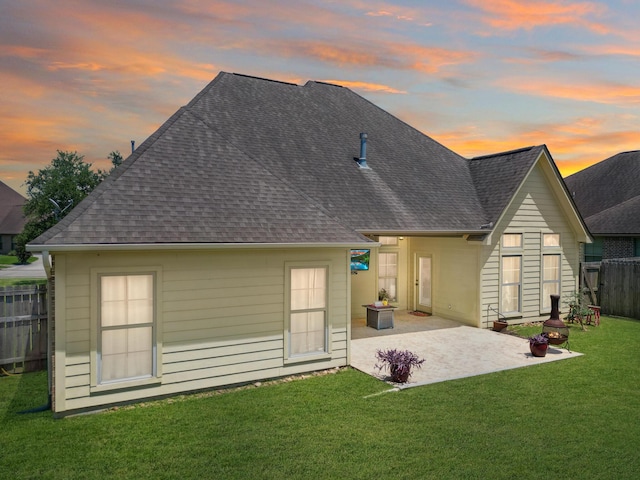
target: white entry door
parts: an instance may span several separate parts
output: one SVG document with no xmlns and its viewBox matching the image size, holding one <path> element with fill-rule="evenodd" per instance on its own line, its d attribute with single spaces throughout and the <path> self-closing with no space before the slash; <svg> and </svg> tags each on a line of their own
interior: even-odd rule
<svg viewBox="0 0 640 480">
<path fill-rule="evenodd" d="M 414 273 L 415 273 L 415 280 L 414 309 L 430 313 L 432 312 L 432 257 L 430 256 L 417 254 L 416 257 Z"/>
</svg>

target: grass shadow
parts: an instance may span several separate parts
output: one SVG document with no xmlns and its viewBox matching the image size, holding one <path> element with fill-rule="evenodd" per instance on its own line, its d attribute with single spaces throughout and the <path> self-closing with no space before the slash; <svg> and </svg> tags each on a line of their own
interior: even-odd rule
<svg viewBox="0 0 640 480">
<path fill-rule="evenodd" d="M 51 409 L 39 410 L 48 404 L 48 392 L 47 371 L 40 371 L 38 372 L 7 375 L 0 377 L 0 417 L 4 423 L 14 421 L 24 413 L 25 414 L 31 410 L 46 411 Z"/>
</svg>

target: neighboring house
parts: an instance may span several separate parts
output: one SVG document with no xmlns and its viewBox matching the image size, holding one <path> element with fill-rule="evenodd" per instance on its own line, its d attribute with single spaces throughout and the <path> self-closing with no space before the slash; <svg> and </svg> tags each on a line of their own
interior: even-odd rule
<svg viewBox="0 0 640 480">
<path fill-rule="evenodd" d="M 303 86 L 222 72 L 186 106 L 180 109 L 64 219 L 29 245 L 31 251 L 43 251 L 54 292 L 54 412 L 62 414 L 148 398 L 346 365 L 350 363 L 351 319 L 364 317 L 363 304 L 373 303 L 383 286 L 399 308 L 421 310 L 477 327 L 487 327 L 496 317 L 493 307 L 514 322 L 536 321 L 550 313 L 549 294 L 571 292 L 577 288 L 579 243 L 591 241 L 545 145 L 467 160 L 348 89 L 312 80 Z M 351 272 L 351 250 L 369 250 L 369 270 Z"/>
<path fill-rule="evenodd" d="M 617 154 L 593 165 L 566 178 L 565 182 L 585 222 L 594 238 L 594 243 L 585 246 L 584 260 L 588 262 L 597 262 L 605 259 L 635 257 L 640 257 L 640 151 L 631 151 Z"/>
<path fill-rule="evenodd" d="M 22 232 L 26 221 L 23 211 L 23 207 L 26 201 L 24 197 L 0 181 L 0 254 L 7 254 L 15 249 L 15 237 Z"/>
</svg>

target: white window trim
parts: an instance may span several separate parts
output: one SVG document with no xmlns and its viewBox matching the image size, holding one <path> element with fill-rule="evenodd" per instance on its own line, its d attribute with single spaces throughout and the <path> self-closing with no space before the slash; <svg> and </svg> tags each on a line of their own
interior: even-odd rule
<svg viewBox="0 0 640 480">
<path fill-rule="evenodd" d="M 289 364 L 319 361 L 332 358 L 332 347 L 331 302 L 331 275 L 332 273 L 331 262 L 327 261 L 313 261 L 309 262 L 285 262 L 284 310 L 284 363 Z M 327 284 L 326 288 L 325 321 L 325 351 L 296 355 L 291 355 L 291 341 L 290 337 L 291 325 L 291 270 L 298 268 L 326 268 L 326 278 Z"/>
<path fill-rule="evenodd" d="M 524 253 L 524 244 L 525 240 L 523 232 L 503 232 L 500 239 L 500 249 L 499 293 L 499 309 L 501 314 L 508 318 L 517 318 L 522 317 L 523 303 L 523 287 Z M 512 283 L 507 284 L 503 283 L 503 259 L 506 257 L 520 257 L 520 274 L 518 284 Z M 518 311 L 503 312 L 502 308 L 503 292 L 503 287 L 509 285 L 519 285 L 518 300 Z M 520 246 L 504 246 L 504 235 L 520 235 Z"/>
<path fill-rule="evenodd" d="M 562 265 L 563 261 L 562 248 L 562 234 L 553 232 L 541 232 L 540 241 L 541 248 L 540 263 L 540 296 L 539 311 L 540 315 L 550 314 L 551 309 L 550 305 L 548 308 L 544 307 L 545 296 L 544 291 L 544 283 L 558 283 L 558 294 L 562 296 L 562 274 L 563 270 Z M 544 257 L 547 255 L 555 255 L 559 256 L 559 278 L 557 282 L 545 282 L 544 277 Z M 544 235 L 558 235 L 559 239 L 559 246 L 544 246 Z"/>
<path fill-rule="evenodd" d="M 395 278 L 396 284 L 396 297 L 394 300 L 390 300 L 391 303 L 398 303 L 398 284 L 400 253 L 400 249 L 396 247 L 394 248 L 386 248 L 382 247 L 378 253 L 378 292 L 379 290 L 379 280 L 382 278 Z M 396 254 L 396 277 L 390 277 L 380 276 L 380 254 Z"/>
<path fill-rule="evenodd" d="M 524 234 L 520 232 L 505 232 L 501 235 L 500 244 L 502 249 L 505 249 L 509 251 L 514 251 L 518 250 L 522 251 L 524 247 Z M 505 246 L 504 243 L 504 237 L 507 235 L 511 235 L 513 236 L 518 235 L 520 238 L 520 245 L 518 246 Z"/>
<path fill-rule="evenodd" d="M 389 247 L 397 247 L 399 238 L 398 236 L 380 236 L 379 235 L 378 240 L 384 248 L 386 246 Z M 386 239 L 387 240 L 382 240 L 382 239 Z"/>
<path fill-rule="evenodd" d="M 157 385 L 161 383 L 162 371 L 162 313 L 159 307 L 162 303 L 162 268 L 158 266 L 149 267 L 96 267 L 91 269 L 91 329 L 90 346 L 91 350 L 90 359 L 90 394 L 106 393 L 117 390 L 123 390 Z M 111 381 L 107 383 L 99 383 L 98 365 L 99 361 L 99 337 L 101 330 L 99 323 L 99 303 L 101 283 L 100 278 L 105 275 L 154 275 L 154 340 L 152 345 L 155 350 L 153 360 L 153 373 L 151 377 L 128 379 L 124 379 L 120 381 Z"/>
<path fill-rule="evenodd" d="M 511 254 L 505 254 L 501 255 L 500 268 L 500 313 L 508 318 L 522 317 L 522 294 L 523 286 L 522 288 L 523 270 L 524 265 L 523 262 L 523 255 L 520 253 L 515 253 Z M 503 259 L 516 257 L 520 259 L 520 275 L 517 283 L 503 283 Z M 518 305 L 519 309 L 516 311 L 512 311 L 506 312 L 502 310 L 503 287 L 517 285 L 519 286 L 518 293 Z"/>
</svg>

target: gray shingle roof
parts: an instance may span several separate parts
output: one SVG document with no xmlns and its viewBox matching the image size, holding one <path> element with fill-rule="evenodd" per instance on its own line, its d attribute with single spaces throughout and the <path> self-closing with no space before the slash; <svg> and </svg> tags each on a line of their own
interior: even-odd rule
<svg viewBox="0 0 640 480">
<path fill-rule="evenodd" d="M 614 234 L 640 234 L 640 151 L 631 151 L 617 154 L 594 165 L 565 178 L 565 182 L 590 231 L 595 235 Z"/>
<path fill-rule="evenodd" d="M 476 232 L 506 206 L 511 189 L 502 186 L 521 183 L 538 150 L 534 149 L 468 161 L 348 89 L 319 82 L 309 82 L 302 86 L 223 72 L 145 141 L 120 167 L 62 221 L 32 243 L 52 245 L 130 243 L 265 243 L 356 242 L 367 241 L 359 233 L 410 232 Z M 367 132 L 367 162 L 371 169 L 360 169 L 354 159 L 360 155 L 360 132 Z M 492 194 L 497 183 L 502 185 L 498 197 Z"/>
<path fill-rule="evenodd" d="M 26 201 L 24 197 L 0 181 L 0 234 L 4 234 L 15 235 L 21 233 L 26 221 L 23 211 L 23 206 Z"/>
<path fill-rule="evenodd" d="M 501 214 L 515 194 L 526 175 L 545 148 L 544 146 L 535 146 L 496 154 L 473 158 L 469 163 L 471 172 L 476 188 L 479 200 L 484 206 L 489 222 L 496 223 Z"/>
<path fill-rule="evenodd" d="M 613 235 L 640 235 L 640 195 L 589 217 L 585 220 L 591 232 L 596 235 L 610 234 Z"/>
</svg>

